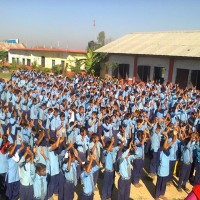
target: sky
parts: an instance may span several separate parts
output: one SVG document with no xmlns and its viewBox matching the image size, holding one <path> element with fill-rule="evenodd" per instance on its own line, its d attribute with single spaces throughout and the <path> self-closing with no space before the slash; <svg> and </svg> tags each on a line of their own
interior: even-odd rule
<svg viewBox="0 0 200 200">
<path fill-rule="evenodd" d="M 86 49 L 88 42 L 92 40 L 96 41 L 99 32 L 104 30 L 107 40 L 114 40 L 126 34 L 133 32 L 146 32 L 186 30 L 200 30 L 200 0 L 70 0 L 0 0 L 0 41 L 7 39 L 18 39 L 29 47 L 39 46 L 64 48 L 71 49 Z"/>
</svg>

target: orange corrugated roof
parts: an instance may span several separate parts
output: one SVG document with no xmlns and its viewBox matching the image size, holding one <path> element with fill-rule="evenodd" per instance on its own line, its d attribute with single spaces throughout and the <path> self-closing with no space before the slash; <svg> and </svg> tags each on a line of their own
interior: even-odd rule
<svg viewBox="0 0 200 200">
<path fill-rule="evenodd" d="M 9 50 L 18 50 L 22 51 L 20 50 L 27 51 L 46 51 L 55 52 L 59 52 L 74 53 L 81 53 L 85 54 L 88 52 L 85 50 L 78 50 L 66 49 L 50 48 L 12 48 Z"/>
</svg>

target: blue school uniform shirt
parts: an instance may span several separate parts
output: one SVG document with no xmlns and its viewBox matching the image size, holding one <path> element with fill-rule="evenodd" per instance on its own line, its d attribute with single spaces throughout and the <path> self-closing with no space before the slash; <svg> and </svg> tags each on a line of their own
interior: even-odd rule
<svg viewBox="0 0 200 200">
<path fill-rule="evenodd" d="M 7 157 L 6 155 L 8 163 L 8 170 L 6 174 L 6 179 L 8 183 L 11 183 L 19 181 L 19 175 L 18 166 L 19 158 L 18 151 L 17 151 L 14 156 L 10 157 L 7 153 Z"/>
<path fill-rule="evenodd" d="M 103 148 L 102 144 L 98 141 L 95 149 L 94 150 L 94 154 L 95 154 L 97 159 L 99 160 L 101 153 L 101 149 Z M 91 150 L 95 144 L 96 143 L 93 142 L 89 143 L 89 149 Z"/>
<path fill-rule="evenodd" d="M 95 186 L 94 185 L 93 174 L 101 168 L 98 166 L 94 166 L 88 174 L 86 171 L 83 171 L 80 176 L 81 180 L 83 184 L 83 192 L 86 194 L 91 194 L 93 193 L 95 188 L 94 188 Z"/>
<path fill-rule="evenodd" d="M 169 158 L 170 156 L 170 161 L 176 161 L 177 160 L 177 156 L 178 146 L 180 142 L 180 140 L 176 140 L 171 146 L 169 150 L 170 154 Z M 172 138 L 169 138 L 168 141 L 169 143 L 172 142 Z"/>
<path fill-rule="evenodd" d="M 90 124 L 92 122 L 92 118 L 91 117 L 88 121 L 88 132 L 97 133 L 98 123 L 98 119 L 95 119 L 94 123 L 93 123 L 91 127 Z"/>
<path fill-rule="evenodd" d="M 51 130 L 54 131 L 61 125 L 61 121 L 59 116 L 55 117 L 54 117 L 51 122 L 50 125 L 51 123 Z"/>
<path fill-rule="evenodd" d="M 59 174 L 60 171 L 59 166 L 58 154 L 55 154 L 54 151 L 51 151 L 51 147 L 49 147 L 48 150 L 48 154 L 50 169 L 50 175 L 53 176 Z"/>
<path fill-rule="evenodd" d="M 38 105 L 36 104 L 37 105 L 33 104 L 32 105 L 30 111 L 30 118 L 33 119 L 38 119 L 38 112 L 39 114 L 38 109 Z"/>
<path fill-rule="evenodd" d="M 188 144 L 184 147 L 183 147 L 182 151 L 182 155 L 181 160 L 184 162 L 182 163 L 188 164 L 193 162 L 193 147 L 194 143 L 188 142 Z"/>
<path fill-rule="evenodd" d="M 68 137 L 68 142 L 72 142 L 74 144 L 76 142 L 76 138 L 80 133 L 80 129 L 76 128 L 73 130 L 72 129 L 70 126 L 67 130 L 67 136 L 68 134 L 67 139 Z"/>
<path fill-rule="evenodd" d="M 31 162 L 26 163 L 25 160 L 24 156 L 23 155 L 19 162 L 19 171 L 20 183 L 24 186 L 34 185 L 33 184 L 33 180 L 35 176 L 35 168 L 34 164 L 30 163 Z"/>
<path fill-rule="evenodd" d="M 36 173 L 33 184 L 34 194 L 34 198 L 38 198 L 39 199 L 44 200 L 47 194 L 47 177 L 45 176 L 40 176 Z"/>
<path fill-rule="evenodd" d="M 0 174 L 6 173 L 8 169 L 8 165 L 7 154 L 2 154 L 1 150 L 0 153 L 0 161 L 1 165 L 0 170 Z M 0 138 L 0 147 L 2 144 L 3 140 L 4 139 Z"/>
<path fill-rule="evenodd" d="M 67 169 L 68 165 L 68 163 L 63 164 L 62 169 L 64 173 L 65 177 L 67 181 L 74 182 L 75 186 L 77 183 L 77 168 L 76 170 L 78 163 L 78 161 L 76 160 L 73 162 L 71 162 L 71 166 L 69 170 Z"/>
<path fill-rule="evenodd" d="M 169 154 L 169 150 L 165 150 L 167 151 L 161 151 L 160 154 L 160 162 L 158 168 L 158 173 L 157 171 L 158 176 L 163 177 L 167 177 L 169 174 L 169 165 L 170 159 Z"/>
<path fill-rule="evenodd" d="M 136 152 L 137 158 L 144 159 L 144 145 L 145 144 L 141 145 L 139 140 L 140 139 L 136 138 Z"/>
<path fill-rule="evenodd" d="M 119 172 L 121 177 L 125 179 L 130 179 L 131 177 L 131 161 L 135 159 L 136 159 L 137 156 L 135 155 L 129 155 L 128 157 L 129 151 L 129 149 L 127 150 L 122 154 L 121 158 L 119 158 Z"/>
<path fill-rule="evenodd" d="M 85 136 L 83 142 L 82 140 L 82 136 L 80 135 L 79 134 L 76 138 L 76 143 L 78 146 L 77 150 L 80 152 L 84 153 L 88 150 L 89 140 L 88 136 L 87 135 Z"/>
<path fill-rule="evenodd" d="M 161 134 L 160 133 L 156 133 L 154 131 L 151 137 L 151 150 L 155 151 L 153 152 L 158 152 L 158 150 L 160 147 Z"/>
<path fill-rule="evenodd" d="M 112 171 L 114 170 L 113 164 L 116 162 L 117 151 L 118 153 L 119 149 L 118 147 L 114 147 L 112 151 L 106 152 L 106 150 L 103 151 L 103 153 L 105 157 L 105 170 Z"/>
</svg>

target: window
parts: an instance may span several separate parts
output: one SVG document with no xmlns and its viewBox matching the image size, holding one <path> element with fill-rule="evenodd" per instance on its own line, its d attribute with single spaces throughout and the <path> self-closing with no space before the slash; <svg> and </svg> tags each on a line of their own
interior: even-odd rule
<svg viewBox="0 0 200 200">
<path fill-rule="evenodd" d="M 12 63 L 15 63 L 15 58 L 13 56 L 12 61 Z"/>
<path fill-rule="evenodd" d="M 19 58 L 17 58 L 17 64 L 19 64 Z"/>
<path fill-rule="evenodd" d="M 65 62 L 62 60 L 61 62 L 61 66 L 64 67 Z"/>
<path fill-rule="evenodd" d="M 29 59 L 27 59 L 27 66 L 30 66 L 31 60 Z"/>
<path fill-rule="evenodd" d="M 55 60 L 52 60 L 52 67 L 56 66 L 55 65 Z"/>
<path fill-rule="evenodd" d="M 23 58 L 22 63 L 24 66 L 25 64 L 25 58 Z"/>
</svg>

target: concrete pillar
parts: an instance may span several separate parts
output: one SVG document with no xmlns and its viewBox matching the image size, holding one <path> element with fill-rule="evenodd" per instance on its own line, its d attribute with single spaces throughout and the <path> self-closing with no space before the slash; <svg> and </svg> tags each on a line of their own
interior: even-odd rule
<svg viewBox="0 0 200 200">
<path fill-rule="evenodd" d="M 138 58 L 136 55 L 134 58 L 134 63 L 133 76 L 133 82 L 135 82 L 137 77 L 137 64 Z"/>
<path fill-rule="evenodd" d="M 187 87 L 191 87 L 191 74 L 192 70 L 189 70 L 188 79 L 187 83 Z"/>
<path fill-rule="evenodd" d="M 168 77 L 168 81 L 171 82 L 172 82 L 172 78 L 174 65 L 174 58 L 170 58 L 169 65 Z"/>
</svg>

